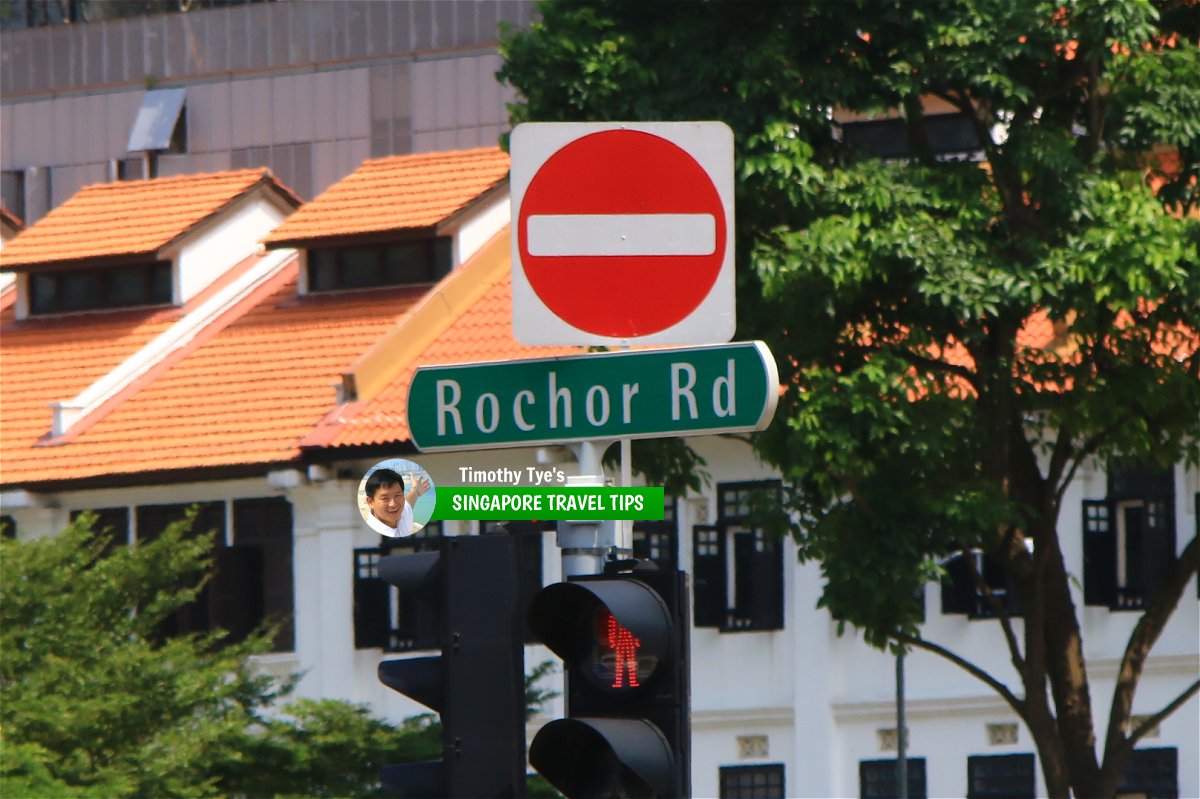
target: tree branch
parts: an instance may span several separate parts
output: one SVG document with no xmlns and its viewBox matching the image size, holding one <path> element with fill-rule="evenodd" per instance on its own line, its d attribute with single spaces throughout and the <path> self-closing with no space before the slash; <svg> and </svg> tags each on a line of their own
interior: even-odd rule
<svg viewBox="0 0 1200 799">
<path fill-rule="evenodd" d="M 1053 495 L 1056 506 L 1061 506 L 1062 494 L 1058 486 L 1069 485 L 1070 480 L 1059 482 L 1069 463 L 1071 467 L 1070 472 L 1073 476 L 1078 460 L 1072 461 L 1072 457 L 1076 451 L 1072 445 L 1074 438 L 1073 425 L 1069 417 L 1060 425 L 1046 474 L 1046 484 L 1055 487 Z"/>
<path fill-rule="evenodd" d="M 979 386 L 976 380 L 976 375 L 969 369 L 963 366 L 950 363 L 934 358 L 925 356 L 906 350 L 897 350 L 896 353 L 904 360 L 912 365 L 924 367 L 932 371 L 944 372 L 967 381 L 978 392 Z"/>
<path fill-rule="evenodd" d="M 1019 643 L 1013 630 L 1011 618 L 1003 604 L 998 600 L 989 586 L 980 574 L 970 553 L 964 550 L 963 558 L 976 589 L 984 598 L 999 622 L 1009 649 L 1011 661 L 1019 674 L 1024 679 L 1026 675 L 1026 665 L 1019 648 Z"/>
<path fill-rule="evenodd" d="M 1159 711 L 1146 719 L 1133 730 L 1128 737 L 1129 746 L 1133 748 L 1140 739 L 1184 704 L 1193 696 L 1200 692 L 1200 680 L 1196 680 L 1186 689 L 1182 692 L 1171 702 Z"/>
<path fill-rule="evenodd" d="M 940 656 L 963 669 L 986 684 L 999 694 L 1022 720 L 1026 720 L 1025 707 L 1024 702 L 1011 692 L 1009 688 L 982 669 L 942 646 L 918 637 L 914 637 L 897 632 L 894 636 L 897 642 L 925 650 Z"/>
<path fill-rule="evenodd" d="M 1119 429 L 1134 418 L 1134 414 L 1130 412 L 1123 415 L 1111 424 L 1105 427 L 1087 440 L 1076 449 L 1074 458 L 1063 479 L 1056 484 L 1055 493 L 1056 502 L 1060 503 L 1067 489 L 1073 481 L 1075 476 L 1083 461 L 1095 454 L 1099 449 L 1100 445 L 1114 434 Z"/>
<path fill-rule="evenodd" d="M 1109 718 L 1105 747 L 1105 757 L 1128 743 L 1122 731 L 1130 713 L 1135 692 L 1149 654 L 1176 607 L 1184 589 L 1200 564 L 1200 545 L 1194 536 L 1172 567 L 1131 634 L 1118 673 Z"/>
</svg>

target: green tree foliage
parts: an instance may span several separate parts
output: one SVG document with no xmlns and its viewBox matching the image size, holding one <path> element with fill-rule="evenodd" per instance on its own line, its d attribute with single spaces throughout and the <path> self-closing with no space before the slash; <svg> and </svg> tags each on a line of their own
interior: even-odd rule
<svg viewBox="0 0 1200 799">
<path fill-rule="evenodd" d="M 250 655 L 269 649 L 270 630 L 239 644 L 222 645 L 222 632 L 162 639 L 157 630 L 172 613 L 197 596 L 210 562 L 211 538 L 187 534 L 187 522 L 171 526 L 160 538 L 133 547 L 113 546 L 108 536 L 91 534 L 87 514 L 58 537 L 27 542 L 0 540 L 0 795 L 8 797 L 222 796 L 377 797 L 379 770 L 384 763 L 440 757 L 440 732 L 418 717 L 397 730 L 359 707 L 340 702 L 299 701 L 271 712 L 291 686 L 255 672 Z"/>
<path fill-rule="evenodd" d="M 1200 561 L 1196 540 L 1188 542 L 1130 637 L 1106 724 L 1095 721 L 1069 562 L 1058 535 L 1065 494 L 1081 468 L 1121 455 L 1161 466 L 1196 459 L 1200 428 L 1200 197 L 1196 194 L 1200 151 L 1200 9 L 1190 0 L 949 0 L 915 3 L 850 0 L 843 2 L 544 3 L 531 31 L 505 33 L 501 75 L 520 92 L 512 121 L 723 120 L 736 134 L 739 335 L 770 343 L 786 387 L 774 425 L 755 444 L 792 484 L 800 557 L 820 561 L 826 581 L 822 601 L 836 619 L 860 627 L 870 644 L 919 646 L 956 661 L 1003 695 L 1033 733 L 1050 795 L 1112 796 L 1135 742 L 1152 724 L 1128 730 L 1129 712 L 1142 667 Z M 916 593 L 939 575 L 941 558 L 978 547 L 1005 568 L 1026 610 L 1017 626 L 975 575 L 1010 652 L 1018 684 L 1009 685 L 921 634 Z M 849 145 L 839 121 L 887 113 L 903 121 L 905 155 L 884 161 Z M 938 159 L 929 117 L 935 110 L 960 114 L 978 141 L 979 159 Z M 1198 691 L 1195 684 L 1151 719 L 1156 723 Z"/>
</svg>

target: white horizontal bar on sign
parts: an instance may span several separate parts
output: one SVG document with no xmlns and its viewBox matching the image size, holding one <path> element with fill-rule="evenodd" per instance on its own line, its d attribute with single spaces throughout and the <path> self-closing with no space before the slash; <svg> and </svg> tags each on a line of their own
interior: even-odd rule
<svg viewBox="0 0 1200 799">
<path fill-rule="evenodd" d="M 533 256 L 703 256 L 713 254 L 716 246 L 716 221 L 712 214 L 577 214 L 573 215 L 531 215 L 527 222 L 528 252 Z"/>
</svg>

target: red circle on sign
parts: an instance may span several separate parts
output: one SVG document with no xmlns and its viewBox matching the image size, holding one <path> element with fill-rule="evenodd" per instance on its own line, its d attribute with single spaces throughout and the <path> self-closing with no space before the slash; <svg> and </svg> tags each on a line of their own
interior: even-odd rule
<svg viewBox="0 0 1200 799">
<path fill-rule="evenodd" d="M 702 166 L 682 148 L 664 138 L 640 131 L 612 130 L 593 133 L 572 141 L 549 157 L 534 175 L 522 199 L 517 222 L 518 247 L 525 275 L 533 290 L 548 309 L 571 326 L 598 335 L 627 338 L 651 335 L 673 326 L 695 311 L 712 290 L 724 261 L 727 230 L 724 209 L 719 193 Z M 653 215 L 658 214 L 712 215 L 714 222 L 714 246 L 710 254 L 655 254 L 615 255 L 578 254 L 532 255 L 528 232 L 530 216 L 617 215 Z"/>
</svg>

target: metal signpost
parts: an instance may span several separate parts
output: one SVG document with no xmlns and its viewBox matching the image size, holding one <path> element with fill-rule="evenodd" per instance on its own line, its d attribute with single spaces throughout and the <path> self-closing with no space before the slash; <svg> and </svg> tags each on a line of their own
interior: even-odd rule
<svg viewBox="0 0 1200 799">
<path fill-rule="evenodd" d="M 526 344 L 613 346 L 624 351 L 541 359 L 419 367 L 408 389 L 408 425 L 419 451 L 457 451 L 564 444 L 573 448 L 580 466 L 567 485 L 604 485 L 601 457 L 611 443 L 622 441 L 622 481 L 628 484 L 630 439 L 755 431 L 771 423 L 779 395 L 778 367 L 763 341 L 726 343 L 734 336 L 733 135 L 719 122 L 671 123 L 533 123 L 516 126 L 511 141 L 513 331 Z M 530 762 L 560 790 L 575 795 L 690 795 L 690 684 L 687 574 L 677 570 L 659 573 L 652 563 L 632 560 L 631 531 L 624 525 L 598 521 L 562 521 L 557 527 L 565 581 L 542 589 L 531 605 L 530 626 L 563 661 L 567 679 L 567 717 L 545 726 L 532 743 Z M 638 345 L 698 345 L 631 351 Z"/>
</svg>

